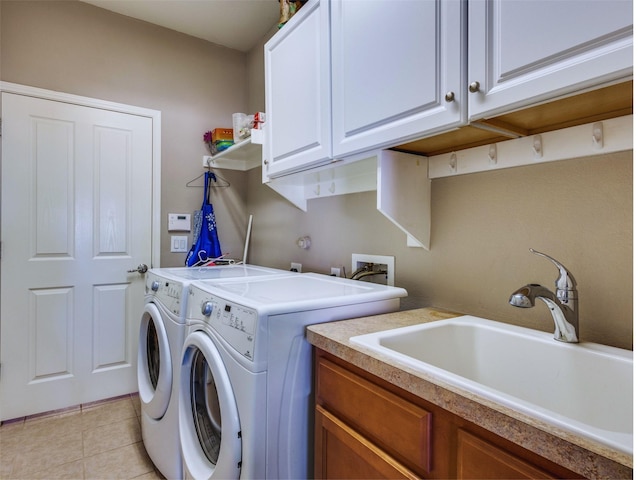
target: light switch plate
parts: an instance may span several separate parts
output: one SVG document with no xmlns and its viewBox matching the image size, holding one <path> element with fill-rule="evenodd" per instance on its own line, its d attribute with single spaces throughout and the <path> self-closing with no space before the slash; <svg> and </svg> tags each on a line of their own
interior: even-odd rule
<svg viewBox="0 0 640 480">
<path fill-rule="evenodd" d="M 171 247 L 170 252 L 188 252 L 188 236 L 171 236 Z"/>
</svg>

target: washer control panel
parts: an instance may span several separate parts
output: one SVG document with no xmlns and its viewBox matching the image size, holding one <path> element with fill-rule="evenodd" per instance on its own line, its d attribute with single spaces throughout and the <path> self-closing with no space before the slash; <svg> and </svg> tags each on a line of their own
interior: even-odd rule
<svg viewBox="0 0 640 480">
<path fill-rule="evenodd" d="M 163 305 L 176 315 L 180 315 L 181 313 L 183 289 L 184 288 L 181 282 L 177 282 L 165 279 L 152 273 L 147 273 L 145 284 L 145 293 L 148 295 L 152 295 L 158 299 Z"/>
<path fill-rule="evenodd" d="M 251 308 L 234 303 L 198 289 L 190 289 L 188 315 L 189 319 L 198 319 L 210 325 L 239 353 L 250 360 L 254 360 L 255 346 L 258 318 L 257 312 Z"/>
</svg>

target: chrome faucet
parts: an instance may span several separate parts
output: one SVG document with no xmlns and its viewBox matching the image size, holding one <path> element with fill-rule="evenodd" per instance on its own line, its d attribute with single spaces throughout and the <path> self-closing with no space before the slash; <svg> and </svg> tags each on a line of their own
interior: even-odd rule
<svg viewBox="0 0 640 480">
<path fill-rule="evenodd" d="M 578 295 L 575 278 L 563 265 L 548 255 L 529 248 L 530 252 L 548 259 L 559 269 L 559 275 L 556 281 L 556 290 L 555 294 L 545 287 L 538 284 L 529 284 L 522 287 L 512 294 L 509 301 L 511 305 L 522 308 L 530 308 L 534 306 L 536 297 L 541 299 L 550 309 L 555 325 L 554 339 L 570 343 L 578 343 L 579 324 L 578 309 Z"/>
</svg>

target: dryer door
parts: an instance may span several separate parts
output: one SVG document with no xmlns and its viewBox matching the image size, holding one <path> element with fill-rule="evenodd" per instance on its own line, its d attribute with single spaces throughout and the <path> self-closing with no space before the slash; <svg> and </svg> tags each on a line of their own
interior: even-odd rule
<svg viewBox="0 0 640 480">
<path fill-rule="evenodd" d="M 160 310 L 154 302 L 145 304 L 140 326 L 138 357 L 138 386 L 142 409 L 153 419 L 162 419 L 167 409 L 171 394 L 172 380 L 172 368 L 169 341 Z"/>
<path fill-rule="evenodd" d="M 180 375 L 179 428 L 186 478 L 203 479 L 236 479 L 240 477 L 241 457 L 241 434 L 239 417 L 231 382 L 214 340 L 204 332 L 196 331 L 187 336 L 185 343 Z"/>
</svg>

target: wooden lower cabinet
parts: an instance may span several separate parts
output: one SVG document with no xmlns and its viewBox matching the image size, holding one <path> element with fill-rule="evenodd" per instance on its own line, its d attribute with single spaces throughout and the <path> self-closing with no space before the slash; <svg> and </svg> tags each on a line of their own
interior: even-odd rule
<svg viewBox="0 0 640 480">
<path fill-rule="evenodd" d="M 504 479 L 542 479 L 555 478 L 551 474 L 528 462 L 524 461 L 506 450 L 498 447 L 477 436 L 459 428 L 457 442 L 457 479 L 479 479 L 483 478 Z"/>
<path fill-rule="evenodd" d="M 315 349 L 315 378 L 316 396 L 315 419 L 315 479 L 443 479 L 447 478 L 484 479 L 580 478 L 578 475 L 451 413 L 323 351 Z"/>
<path fill-rule="evenodd" d="M 336 417 L 318 405 L 316 411 L 316 442 L 323 454 L 316 465 L 316 478 L 349 479 L 385 479 L 389 478 L 408 479 L 416 479 L 421 478 L 397 460 Z"/>
</svg>

